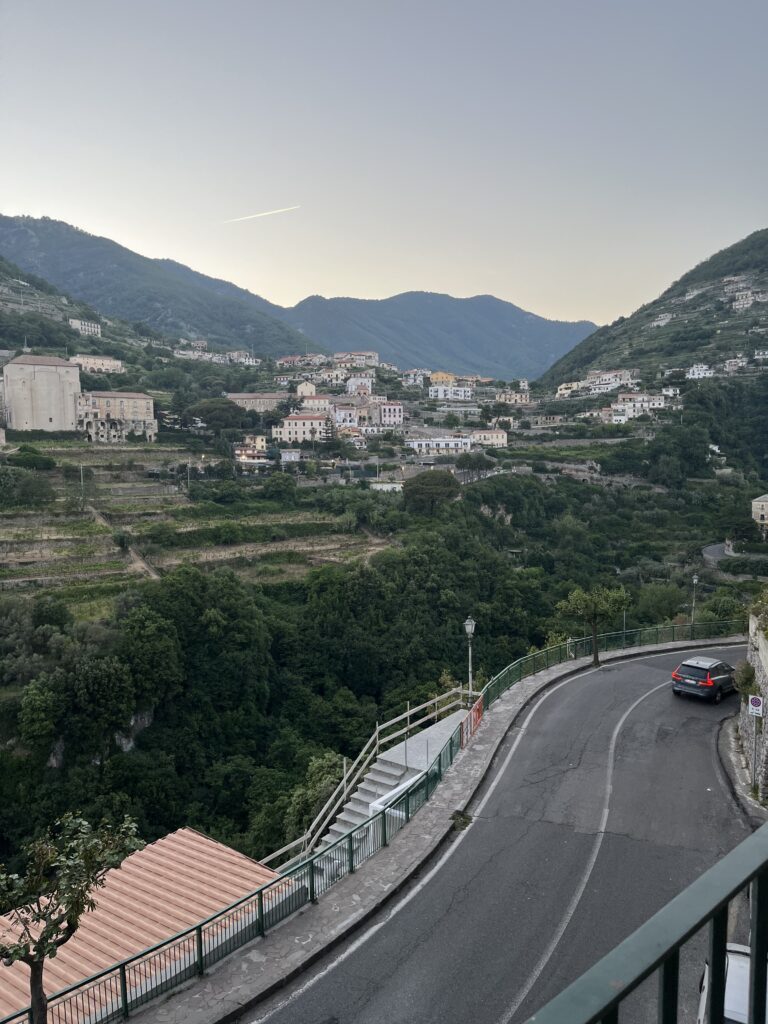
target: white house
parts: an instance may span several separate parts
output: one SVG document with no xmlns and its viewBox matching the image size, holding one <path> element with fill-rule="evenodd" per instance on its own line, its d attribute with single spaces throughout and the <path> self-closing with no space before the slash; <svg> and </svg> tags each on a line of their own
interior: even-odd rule
<svg viewBox="0 0 768 1024">
<path fill-rule="evenodd" d="M 348 378 L 346 382 L 346 391 L 348 395 L 363 394 L 371 394 L 373 389 L 374 379 L 372 376 L 364 375 L 353 375 Z"/>
<path fill-rule="evenodd" d="M 452 385 L 443 385 L 439 384 L 430 386 L 428 390 L 428 395 L 430 399 L 458 401 L 468 401 L 472 399 L 474 391 L 472 387 Z"/>
<path fill-rule="evenodd" d="M 420 454 L 430 454 L 444 452 L 460 452 L 469 451 L 471 447 L 471 438 L 467 435 L 452 435 L 428 438 L 409 439 L 405 441 L 405 446 Z"/>
<path fill-rule="evenodd" d="M 508 439 L 507 431 L 499 429 L 478 429 L 471 432 L 471 437 L 472 443 L 478 445 L 486 447 L 507 447 Z"/>
<path fill-rule="evenodd" d="M 686 372 L 686 379 L 698 379 L 711 378 L 715 376 L 714 372 L 707 364 L 701 363 L 693 364 Z"/>
</svg>

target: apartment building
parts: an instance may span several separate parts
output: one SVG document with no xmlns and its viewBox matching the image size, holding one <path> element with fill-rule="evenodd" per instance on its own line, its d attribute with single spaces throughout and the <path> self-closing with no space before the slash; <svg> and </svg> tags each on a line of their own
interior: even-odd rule
<svg viewBox="0 0 768 1024">
<path fill-rule="evenodd" d="M 472 399 L 474 393 L 474 389 L 468 386 L 464 386 L 437 384 L 432 384 L 428 390 L 428 395 L 430 399 L 454 401 L 468 401 Z"/>
<path fill-rule="evenodd" d="M 291 414 L 283 419 L 281 424 L 272 428 L 272 436 L 275 441 L 281 443 L 295 444 L 308 441 L 322 441 L 328 439 L 332 433 L 332 427 L 331 422 L 327 414 L 312 412 L 302 412 Z"/>
<path fill-rule="evenodd" d="M 470 450 L 472 442 L 469 435 L 451 435 L 428 438 L 419 438 L 407 439 L 403 444 L 418 454 L 433 454 L 443 452 L 462 452 Z"/>
<path fill-rule="evenodd" d="M 495 397 L 497 402 L 515 406 L 524 406 L 532 404 L 532 400 L 529 391 L 525 390 L 509 391 L 509 390 L 497 392 Z"/>
<path fill-rule="evenodd" d="M 84 336 L 97 337 L 101 337 L 101 324 L 76 318 L 69 318 L 68 323 L 71 328 L 77 331 Z"/>
</svg>

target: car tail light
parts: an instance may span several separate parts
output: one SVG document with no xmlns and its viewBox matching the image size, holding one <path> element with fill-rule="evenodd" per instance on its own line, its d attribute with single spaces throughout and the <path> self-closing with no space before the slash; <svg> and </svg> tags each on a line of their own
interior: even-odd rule
<svg viewBox="0 0 768 1024">
<path fill-rule="evenodd" d="M 680 681 L 682 677 L 680 675 L 676 669 L 672 673 L 672 679 L 676 681 Z"/>
<path fill-rule="evenodd" d="M 708 686 L 712 686 L 714 685 L 714 681 L 711 676 L 712 675 L 708 674 L 707 678 L 703 683 L 703 685 Z"/>
</svg>

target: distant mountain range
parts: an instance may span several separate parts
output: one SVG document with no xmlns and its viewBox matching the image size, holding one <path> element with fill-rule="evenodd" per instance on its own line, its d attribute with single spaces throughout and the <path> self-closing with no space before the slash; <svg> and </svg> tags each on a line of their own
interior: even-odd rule
<svg viewBox="0 0 768 1024">
<path fill-rule="evenodd" d="M 383 359 L 405 368 L 420 366 L 486 374 L 504 379 L 538 376 L 596 328 L 594 323 L 550 321 L 489 295 L 461 299 L 434 293 L 412 292 L 381 300 L 309 297 L 292 308 L 283 308 L 228 282 L 208 277 L 176 262 L 145 258 L 105 238 L 96 237 L 58 220 L 0 216 L 0 253 L 27 271 L 41 276 L 68 294 L 86 302 L 105 315 L 147 325 L 172 337 L 203 337 L 219 348 L 252 347 L 257 354 L 276 356 L 310 350 L 376 349 Z"/>
<path fill-rule="evenodd" d="M 695 362 L 716 363 L 741 353 L 751 355 L 755 348 L 768 349 L 768 229 L 763 229 L 719 252 L 684 275 L 659 297 L 632 314 L 596 331 L 556 362 L 541 378 L 541 383 L 550 386 L 584 377 L 590 369 L 637 368 L 643 371 L 688 367 Z"/>
</svg>

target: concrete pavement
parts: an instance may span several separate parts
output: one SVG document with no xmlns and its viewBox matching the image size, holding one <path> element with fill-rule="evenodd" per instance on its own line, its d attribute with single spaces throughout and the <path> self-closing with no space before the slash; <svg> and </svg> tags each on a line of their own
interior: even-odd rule
<svg viewBox="0 0 768 1024">
<path fill-rule="evenodd" d="M 536 695 L 557 681 L 590 667 L 588 658 L 541 673 L 512 687 L 491 709 L 469 748 L 460 754 L 431 799 L 407 827 L 395 837 L 390 846 L 360 867 L 356 874 L 340 881 L 316 906 L 309 906 L 260 939 L 236 952 L 201 979 L 155 1002 L 134 1017 L 148 1024 L 205 1024 L 238 1019 L 249 1008 L 292 979 L 372 916 L 413 877 L 417 875 L 454 832 L 453 813 L 465 810 L 489 769 L 495 755 L 519 713 Z M 604 665 L 622 658 L 652 653 L 646 647 L 604 656 Z M 652 651 L 707 647 L 703 642 L 662 645 Z M 731 638 L 731 642 L 743 644 L 744 638 Z M 717 643 L 726 646 L 728 638 Z"/>
</svg>

